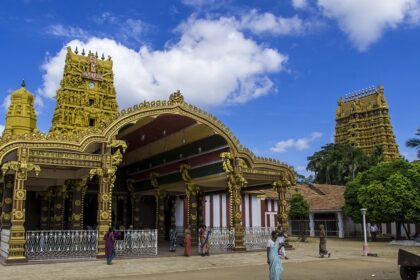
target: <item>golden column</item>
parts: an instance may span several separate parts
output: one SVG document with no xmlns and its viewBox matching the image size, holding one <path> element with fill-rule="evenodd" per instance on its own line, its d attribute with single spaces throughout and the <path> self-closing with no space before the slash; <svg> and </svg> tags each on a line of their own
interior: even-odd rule
<svg viewBox="0 0 420 280">
<path fill-rule="evenodd" d="M 64 205 L 67 187 L 64 184 L 63 186 L 59 186 L 55 187 L 54 198 L 54 213 L 53 218 L 52 229 L 57 230 L 62 230 L 64 225 Z"/>
<path fill-rule="evenodd" d="M 196 246 L 198 241 L 197 229 L 198 229 L 197 203 L 197 197 L 199 190 L 199 186 L 193 183 L 189 173 L 191 166 L 186 164 L 180 165 L 180 170 L 182 178 L 185 183 L 186 187 L 186 195 L 187 213 L 184 213 L 188 216 L 187 221 L 188 222 L 187 226 L 190 228 L 192 237 L 192 246 Z"/>
<path fill-rule="evenodd" d="M 13 197 L 13 193 L 14 175 L 12 174 L 8 174 L 4 176 L 4 188 L 3 193 L 2 208 L 1 223 L 2 229 L 10 229 L 11 225 L 11 218 Z"/>
<path fill-rule="evenodd" d="M 0 214 L 2 213 L 3 205 L 2 199 L 3 197 L 3 193 L 4 183 L 2 182 L 0 182 L 0 198 L 1 196 L 0 205 Z M 1 221 L 0 223 L 0 230 L 1 228 Z M 2 177 L 1 175 L 0 178 Z"/>
<path fill-rule="evenodd" d="M 72 183 L 72 208 L 71 225 L 71 229 L 74 230 L 79 230 L 83 229 L 83 221 L 82 217 L 83 213 L 82 209 L 83 205 L 83 197 L 87 187 L 87 178 L 82 178 L 84 179 L 72 180 L 71 185 Z"/>
<path fill-rule="evenodd" d="M 291 182 L 287 179 L 284 176 L 283 178 L 277 181 L 273 182 L 273 188 L 277 191 L 278 195 L 278 207 L 277 222 L 277 226 L 278 230 L 287 232 L 288 230 L 288 217 L 287 202 L 286 197 L 287 189 L 291 186 Z"/>
<path fill-rule="evenodd" d="M 225 152 L 220 154 L 223 161 L 223 168 L 226 173 L 227 179 L 227 185 L 229 193 L 230 201 L 229 205 L 230 207 L 230 216 L 233 222 L 233 226 L 235 230 L 235 246 L 234 250 L 239 251 L 245 251 L 244 240 L 244 232 L 242 222 L 242 212 L 241 208 L 242 196 L 241 190 L 247 183 L 246 179 L 242 175 L 243 160 L 239 158 L 235 158 L 230 152 Z"/>
<path fill-rule="evenodd" d="M 158 230 L 158 240 L 160 241 L 164 241 L 165 239 L 165 217 L 164 213 L 165 207 L 165 201 L 167 194 L 166 192 L 160 189 L 158 183 L 158 179 L 157 179 L 159 175 L 158 173 L 154 172 L 150 173 L 150 181 L 155 190 L 156 206 L 156 224 L 155 226 Z"/>
<path fill-rule="evenodd" d="M 106 233 L 111 225 L 112 221 L 112 193 L 114 185 L 115 179 L 115 174 L 117 170 L 117 166 L 121 163 L 122 159 L 122 154 L 119 149 L 118 149 L 111 155 L 111 149 L 108 149 L 108 153 L 103 155 L 103 159 L 102 168 L 91 169 L 89 175 L 91 180 L 96 175 L 99 179 L 98 204 L 97 218 L 98 230 L 98 248 L 97 257 L 102 259 L 105 255 L 105 243 L 103 238 Z M 119 148 L 117 145 L 113 147 L 111 143 L 111 148 Z"/>
<path fill-rule="evenodd" d="M 8 256 L 6 258 L 6 262 L 22 261 L 26 261 L 25 250 L 25 230 L 24 226 L 25 218 L 25 207 L 26 193 L 25 182 L 27 179 L 28 172 L 35 171 L 36 176 L 39 175 L 40 170 L 39 166 L 28 162 L 28 148 L 18 148 L 18 160 L 6 162 L 1 168 L 3 173 L 3 175 L 10 170 L 14 171 L 15 173 L 13 196 L 13 204 L 11 222 Z"/>
</svg>

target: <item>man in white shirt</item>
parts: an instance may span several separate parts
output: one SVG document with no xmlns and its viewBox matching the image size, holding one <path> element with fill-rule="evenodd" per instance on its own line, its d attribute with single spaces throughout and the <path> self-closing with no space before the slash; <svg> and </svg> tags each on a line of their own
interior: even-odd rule
<svg viewBox="0 0 420 280">
<path fill-rule="evenodd" d="M 376 224 L 374 223 L 370 225 L 370 231 L 372 242 L 376 242 L 376 238 L 378 230 L 378 228 Z"/>
<path fill-rule="evenodd" d="M 288 257 L 286 256 L 285 243 L 286 235 L 282 230 L 279 235 L 276 241 L 279 245 L 279 256 L 284 256 L 284 257 L 287 261 Z"/>
</svg>

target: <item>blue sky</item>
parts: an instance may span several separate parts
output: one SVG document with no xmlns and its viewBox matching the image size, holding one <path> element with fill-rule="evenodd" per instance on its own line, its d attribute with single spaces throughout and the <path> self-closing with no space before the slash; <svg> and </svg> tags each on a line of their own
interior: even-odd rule
<svg viewBox="0 0 420 280">
<path fill-rule="evenodd" d="M 182 90 L 187 102 L 200 106 L 213 113 L 229 127 L 243 144 L 259 155 L 278 159 L 292 165 L 300 173 L 308 174 L 304 171 L 308 156 L 333 140 L 337 99 L 347 93 L 382 83 L 390 109 L 391 120 L 401 153 L 410 160 L 415 159 L 415 151 L 405 147 L 405 141 L 413 136 L 420 125 L 420 0 L 270 0 L 242 1 L 229 0 L 131 1 L 17 1 L 5 0 L 0 5 L 0 74 L 1 112 L 0 128 L 4 123 L 10 92 L 18 88 L 22 78 L 26 80 L 27 88 L 35 94 L 39 129 L 45 132 L 49 129 L 55 104 L 54 95 L 62 76 L 66 45 L 112 55 L 114 63 L 115 82 L 120 110 L 146 99 L 165 99 L 176 89 Z"/>
</svg>

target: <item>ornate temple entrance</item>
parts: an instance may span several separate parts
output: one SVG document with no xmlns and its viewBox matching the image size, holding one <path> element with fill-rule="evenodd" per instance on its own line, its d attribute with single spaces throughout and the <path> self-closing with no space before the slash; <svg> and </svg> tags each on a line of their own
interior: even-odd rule
<svg viewBox="0 0 420 280">
<path fill-rule="evenodd" d="M 135 255 L 157 253 L 157 240 L 164 241 L 168 236 L 169 227 L 175 226 L 181 231 L 188 226 L 192 230 L 194 245 L 197 241 L 197 229 L 200 224 L 208 222 L 208 203 L 205 198 L 207 194 L 220 194 L 217 201 L 221 206 L 219 213 L 224 228 L 214 229 L 214 236 L 227 243 L 217 242 L 221 246 L 229 246 L 237 250 L 245 250 L 244 236 L 258 232 L 252 229 L 245 230 L 242 221 L 242 190 L 272 187 L 279 193 L 277 225 L 287 230 L 286 189 L 294 183 L 294 172 L 290 167 L 278 161 L 258 157 L 241 145 L 236 137 L 217 118 L 186 102 L 179 91 L 170 95 L 169 100 L 145 101 L 121 112 L 117 111 L 112 76 L 112 61 L 100 61 L 92 54 L 86 57 L 69 50 L 66 60 L 66 69 L 61 87 L 57 94 L 57 106 L 50 134 L 36 132 L 34 122 L 29 122 L 23 131 L 13 129 L 22 128 L 23 118 L 21 113 L 6 123 L 5 133 L 0 141 L 0 161 L 3 174 L 2 193 L 3 199 L 1 231 L 1 257 L 7 262 L 41 258 L 46 255 L 61 258 L 78 256 L 85 257 L 104 257 L 104 244 L 102 238 L 110 226 L 121 230 L 123 238 L 118 244 L 117 253 L 123 255 L 131 254 Z M 12 96 L 11 115 L 24 105 L 33 107 L 33 96 L 23 87 L 16 92 L 19 98 Z M 51 245 L 49 240 L 62 240 Z M 60 250 L 73 253 L 62 255 Z M 27 118 L 34 119 L 32 112 Z"/>
</svg>

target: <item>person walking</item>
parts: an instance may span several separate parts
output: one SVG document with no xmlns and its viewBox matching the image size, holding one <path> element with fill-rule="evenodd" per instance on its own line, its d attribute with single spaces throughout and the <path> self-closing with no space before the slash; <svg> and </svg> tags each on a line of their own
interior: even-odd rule
<svg viewBox="0 0 420 280">
<path fill-rule="evenodd" d="M 210 250 L 209 239 L 210 235 L 210 231 L 204 224 L 202 227 L 203 233 L 202 231 L 201 245 L 200 243 L 201 251 L 201 255 L 204 256 L 208 256 L 210 255 L 209 250 Z"/>
<path fill-rule="evenodd" d="M 281 231 L 278 236 L 277 241 L 279 245 L 279 256 L 283 256 L 287 261 L 288 258 L 286 254 L 285 245 L 286 237 L 287 237 L 285 233 L 282 231 Z"/>
<path fill-rule="evenodd" d="M 371 239 L 372 242 L 376 242 L 376 239 L 378 230 L 378 226 L 374 223 L 370 225 L 370 229 Z"/>
<path fill-rule="evenodd" d="M 105 240 L 105 255 L 107 259 L 107 264 L 110 265 L 112 264 L 112 260 L 115 256 L 115 252 L 114 245 L 116 237 L 116 232 L 113 231 L 112 226 L 111 228 L 110 226 L 108 231 L 104 236 L 103 240 Z"/>
<path fill-rule="evenodd" d="M 192 239 L 191 232 L 189 228 L 186 228 L 184 232 L 184 256 L 188 257 L 190 256 L 191 244 Z"/>
<path fill-rule="evenodd" d="M 320 230 L 320 237 L 319 250 L 319 254 L 322 259 L 326 254 L 329 258 L 331 254 L 332 253 L 329 253 L 326 247 L 326 232 L 323 224 L 320 224 L 319 228 Z"/>
<path fill-rule="evenodd" d="M 176 250 L 176 246 L 177 234 L 176 227 L 177 226 L 173 225 L 169 232 L 170 244 L 169 251 L 171 252 L 175 252 Z"/>
<path fill-rule="evenodd" d="M 283 267 L 281 263 L 281 261 L 278 254 L 279 249 L 279 245 L 277 237 L 277 233 L 276 231 L 272 231 L 271 235 L 271 239 L 268 240 L 267 247 L 267 263 L 269 266 L 269 280 L 280 280 L 282 279 Z"/>
</svg>

